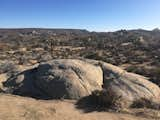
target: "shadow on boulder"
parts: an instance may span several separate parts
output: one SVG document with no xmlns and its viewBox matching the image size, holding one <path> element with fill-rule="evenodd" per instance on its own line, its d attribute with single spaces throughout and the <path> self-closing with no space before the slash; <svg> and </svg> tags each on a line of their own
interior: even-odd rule
<svg viewBox="0 0 160 120">
<path fill-rule="evenodd" d="M 3 85 L 6 89 L 5 90 L 6 93 L 14 94 L 22 96 L 32 97 L 38 99 L 74 99 L 76 100 L 81 98 L 82 97 L 90 95 L 92 91 L 96 90 L 100 90 L 102 89 L 103 79 L 102 75 L 103 75 L 102 69 L 98 66 L 95 66 L 86 62 L 78 60 L 68 59 L 62 59 L 60 60 L 55 60 L 39 64 L 36 68 L 29 69 L 13 76 L 9 78 L 6 82 L 3 83 Z"/>
<path fill-rule="evenodd" d="M 6 89 L 3 91 L 6 93 L 17 95 L 28 97 L 30 97 L 38 99 L 43 99 L 45 100 L 50 99 L 52 98 L 35 84 L 35 73 L 37 69 L 38 68 L 36 68 L 32 69 L 26 70 L 14 76 L 12 76 L 8 79 L 6 80 L 8 81 L 3 82 L 3 85 Z"/>
</svg>

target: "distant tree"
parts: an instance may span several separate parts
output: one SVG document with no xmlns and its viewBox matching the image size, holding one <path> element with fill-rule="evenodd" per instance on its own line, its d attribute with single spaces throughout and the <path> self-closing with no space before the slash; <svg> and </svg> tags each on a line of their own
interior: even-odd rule
<svg viewBox="0 0 160 120">
<path fill-rule="evenodd" d="M 57 34 L 55 32 L 52 36 L 51 35 L 47 41 L 48 47 L 49 45 L 49 49 L 50 55 L 53 57 L 51 58 L 55 57 L 53 55 L 54 48 L 56 44 Z"/>
</svg>

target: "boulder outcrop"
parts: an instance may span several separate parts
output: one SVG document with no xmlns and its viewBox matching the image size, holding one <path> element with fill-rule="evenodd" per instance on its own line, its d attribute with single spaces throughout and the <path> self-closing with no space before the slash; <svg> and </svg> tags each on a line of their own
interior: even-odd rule
<svg viewBox="0 0 160 120">
<path fill-rule="evenodd" d="M 91 95 L 93 91 L 99 90 L 100 92 L 103 87 L 103 94 L 99 97 L 102 97 L 103 101 L 108 104 L 114 102 L 115 106 L 122 107 L 129 107 L 138 101 L 143 102 L 142 100 L 150 101 L 150 103 L 159 103 L 160 97 L 160 88 L 155 84 L 147 80 L 147 78 L 133 73 L 130 73 L 116 66 L 101 61 L 82 59 L 83 60 L 73 59 L 56 59 L 43 63 L 39 64 L 38 66 L 31 69 L 26 70 L 10 78 L 3 84 L 5 88 L 5 93 L 6 92 L 23 96 L 28 96 L 41 99 L 78 99 L 87 96 Z"/>
<path fill-rule="evenodd" d="M 77 99 L 81 97 L 89 95 L 95 90 L 101 90 L 102 88 L 103 78 L 103 74 L 102 70 L 100 66 L 95 66 L 84 61 L 79 60 L 67 59 L 60 59 L 56 60 L 53 60 L 45 63 L 41 63 L 37 68 L 27 70 L 9 79 L 4 83 L 5 87 L 9 87 L 8 92 L 13 92 L 11 93 L 16 94 L 24 96 L 29 96 L 37 98 L 52 99 L 58 99 L 62 98 L 73 99 Z"/>
<path fill-rule="evenodd" d="M 117 105 L 119 105 L 122 107 L 129 107 L 131 106 L 138 101 L 141 102 L 143 102 L 143 100 L 148 101 L 150 101 L 150 103 L 159 103 L 160 97 L 160 88 L 155 84 L 151 82 L 145 77 L 137 74 L 131 73 L 128 72 L 118 67 L 107 63 L 101 62 L 101 66 L 103 70 L 103 74 L 104 76 L 103 81 L 104 79 L 103 88 L 104 88 L 106 93 L 105 98 L 106 102 L 109 102 L 114 100 L 116 103 L 116 98 L 117 100 Z M 139 104 L 141 104 L 140 102 Z"/>
</svg>

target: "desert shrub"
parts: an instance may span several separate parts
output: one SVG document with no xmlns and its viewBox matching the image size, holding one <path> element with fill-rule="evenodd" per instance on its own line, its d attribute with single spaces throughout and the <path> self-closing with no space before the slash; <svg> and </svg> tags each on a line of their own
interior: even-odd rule
<svg viewBox="0 0 160 120">
<path fill-rule="evenodd" d="M 159 74 L 160 76 L 160 68 L 158 67 L 159 68 L 155 68 L 154 72 L 155 70 L 155 74 Z"/>
<path fill-rule="evenodd" d="M 135 101 L 134 101 L 132 105 L 130 106 L 133 108 L 146 108 L 155 109 L 159 110 L 160 108 L 160 104 L 158 103 L 152 101 L 154 100 L 150 100 L 143 98 L 140 99 Z"/>
<path fill-rule="evenodd" d="M 148 76 L 149 78 L 150 76 L 150 81 L 151 81 L 155 83 L 160 86 L 160 68 L 159 67 L 155 67 L 157 68 L 152 69 L 147 72 Z"/>
<path fill-rule="evenodd" d="M 77 108 L 82 109 L 83 109 L 87 112 L 92 111 L 111 111 L 120 112 L 122 110 L 120 106 L 119 107 L 120 100 L 121 102 L 121 97 L 113 96 L 112 97 L 106 93 L 106 90 L 105 89 L 101 91 L 99 90 L 97 90 L 93 92 L 92 93 L 91 95 L 84 97 L 77 101 L 76 106 L 77 104 Z"/>
<path fill-rule="evenodd" d="M 134 72 L 134 74 L 137 70 L 137 66 L 132 66 L 134 65 L 128 67 L 125 69 L 129 72 Z"/>
<path fill-rule="evenodd" d="M 15 66 L 13 62 L 5 61 L 5 62 L 0 64 L 0 73 L 4 73 L 8 72 L 12 70 L 15 70 Z"/>
<path fill-rule="evenodd" d="M 12 75 L 17 73 L 18 71 L 18 70 L 16 66 L 13 62 L 6 61 L 2 63 L 0 63 L 0 74 L 5 73 L 7 73 L 8 76 L 12 76 Z"/>
<path fill-rule="evenodd" d="M 98 54 L 93 52 L 90 52 L 84 55 L 86 56 L 83 57 L 90 59 L 99 59 L 99 58 Z"/>
<path fill-rule="evenodd" d="M 34 55 L 31 56 L 29 55 L 21 55 L 20 57 L 19 55 L 18 62 L 19 65 L 24 65 L 28 63 L 28 60 L 32 58 L 33 59 L 35 58 L 31 57 Z M 38 57 L 36 55 L 33 57 Z"/>
<path fill-rule="evenodd" d="M 99 107 L 106 109 L 110 109 L 118 111 L 119 110 L 122 108 L 121 103 L 121 96 L 117 96 L 113 94 L 109 94 L 105 89 L 101 91 L 96 90 L 98 91 L 96 91 L 92 92 L 91 98 L 93 99 L 91 99 L 93 104 L 98 106 Z"/>
<path fill-rule="evenodd" d="M 83 52 L 83 57 L 89 59 L 100 60 L 105 61 L 105 55 L 104 57 L 102 53 L 101 55 L 101 53 L 97 51 L 98 52 L 89 51 L 84 53 Z"/>
<path fill-rule="evenodd" d="M 110 94 L 108 91 L 104 90 L 102 91 L 94 91 L 91 96 L 91 102 L 96 106 L 101 107 L 99 108 L 104 108 L 105 110 L 109 109 L 117 111 L 119 111 L 123 110 L 124 107 L 125 109 L 125 103 L 126 101 L 123 101 L 121 96 L 117 96 L 114 94 Z M 129 107 L 134 108 L 148 108 L 153 109 L 160 110 L 160 103 L 156 102 L 153 101 L 155 100 L 150 99 L 152 100 L 144 99 L 146 98 L 141 98 L 141 99 L 134 101 L 132 105 Z M 124 102 L 124 104 L 122 103 Z"/>
</svg>

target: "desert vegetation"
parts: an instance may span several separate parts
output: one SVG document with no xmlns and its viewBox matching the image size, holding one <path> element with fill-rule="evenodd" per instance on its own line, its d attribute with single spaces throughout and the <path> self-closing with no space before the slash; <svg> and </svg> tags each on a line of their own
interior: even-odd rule
<svg viewBox="0 0 160 120">
<path fill-rule="evenodd" d="M 24 97 L 29 97 L 42 100 L 51 100 L 56 99 L 60 100 L 69 99 L 75 100 L 74 105 L 78 108 L 88 112 L 93 111 L 110 111 L 131 114 L 135 115 L 138 110 L 143 109 L 143 112 L 150 110 L 154 113 L 155 111 L 157 116 L 151 115 L 149 116 L 145 115 L 150 119 L 154 117 L 159 120 L 159 115 L 160 104 L 159 100 L 160 96 L 160 54 L 159 56 L 160 48 L 160 30 L 156 29 L 151 31 L 141 30 L 122 30 L 114 32 L 90 32 L 86 30 L 74 29 L 31 29 L 0 29 L 0 70 L 1 80 L 0 90 L 4 95 L 4 93 L 23 96 Z M 40 119 L 36 112 L 30 117 Z M 33 109 L 27 108 L 29 110 L 26 114 Z"/>
<path fill-rule="evenodd" d="M 81 57 L 91 59 L 101 60 L 122 67 L 128 71 L 133 72 L 149 77 L 149 79 L 157 84 L 159 84 L 160 79 L 159 75 L 160 59 L 159 50 L 160 44 L 160 30 L 156 29 L 152 31 L 140 30 L 131 30 L 129 31 L 125 30 L 121 30 L 116 32 L 100 33 L 94 32 L 90 32 L 85 30 L 61 29 L 4 29 L 0 29 L 0 60 L 7 60 L 9 59 L 17 64 L 22 64 L 27 65 L 50 60 L 58 58 L 76 58 Z"/>
</svg>

